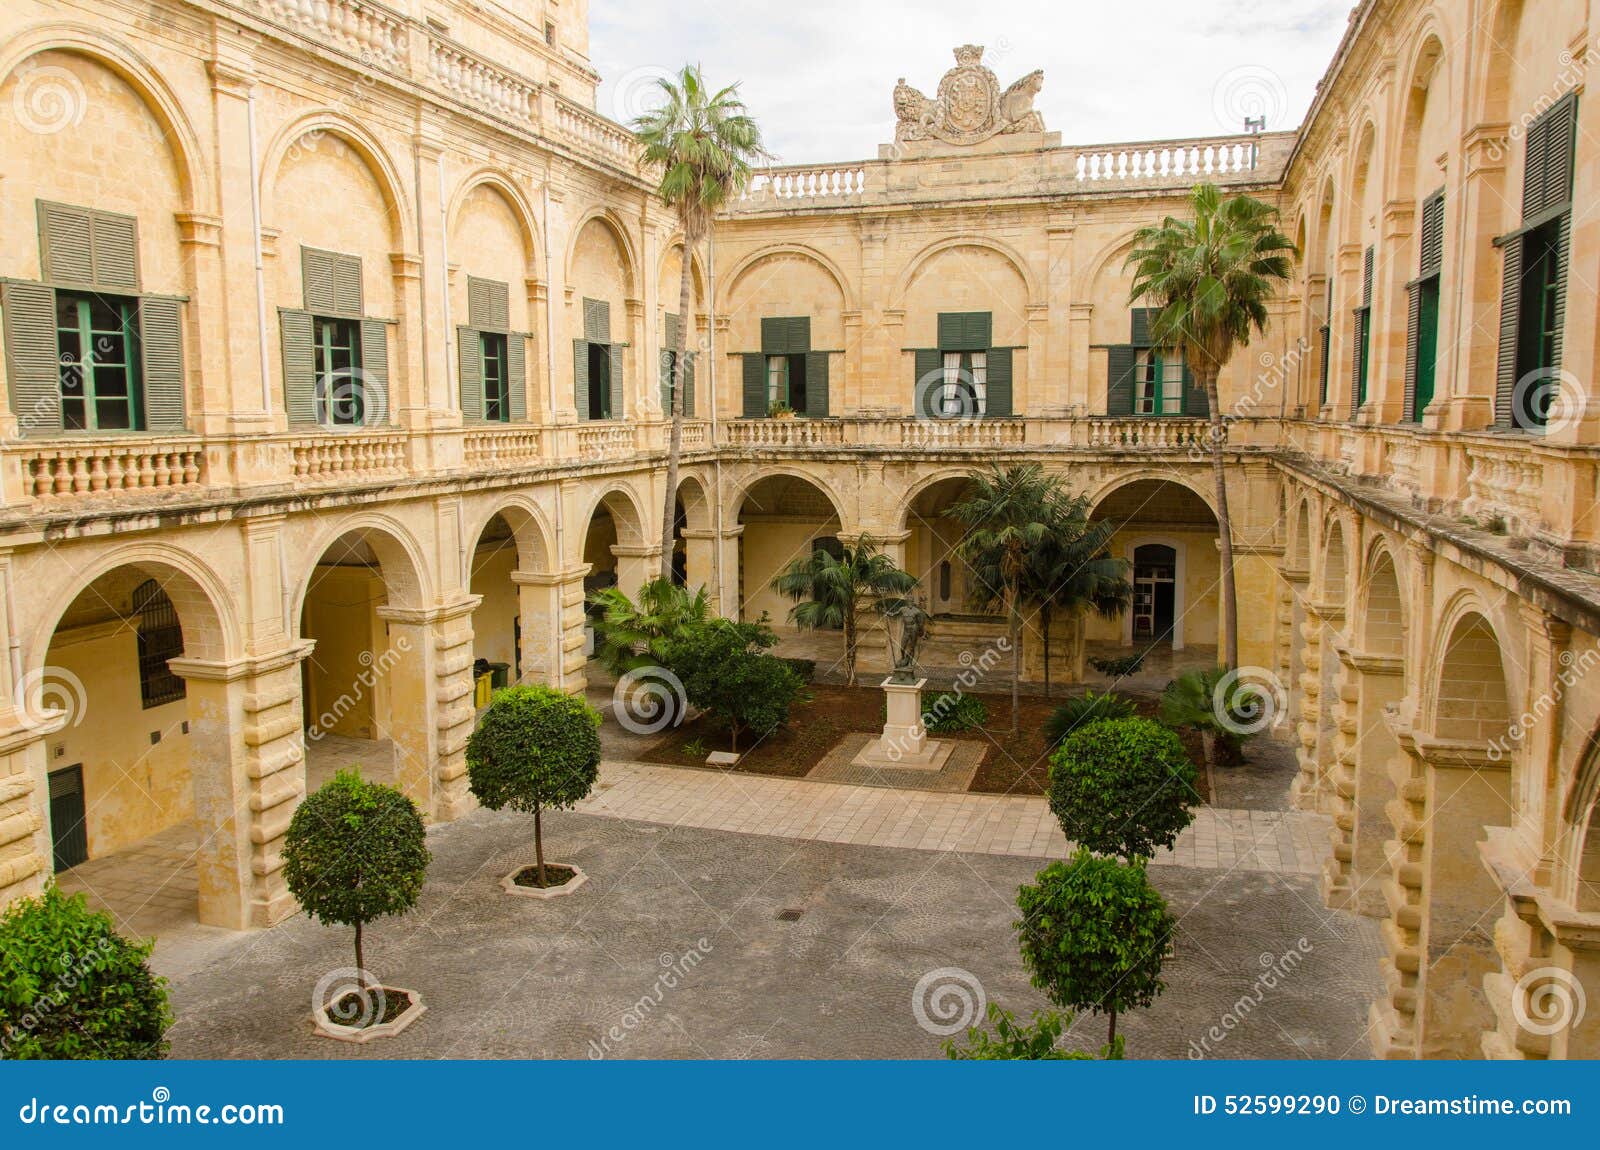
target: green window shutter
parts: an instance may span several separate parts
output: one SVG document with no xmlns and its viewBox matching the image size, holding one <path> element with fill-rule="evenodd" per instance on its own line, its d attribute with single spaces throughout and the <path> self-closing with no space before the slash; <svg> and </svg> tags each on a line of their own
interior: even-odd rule
<svg viewBox="0 0 1600 1150">
<path fill-rule="evenodd" d="M 1013 348 L 998 348 L 989 350 L 987 354 L 986 415 L 992 417 L 1005 417 L 1013 415 Z"/>
<path fill-rule="evenodd" d="M 810 316 L 794 317 L 762 317 L 761 322 L 761 350 L 764 355 L 802 354 L 810 350 Z"/>
<path fill-rule="evenodd" d="M 1130 342 L 1137 347 L 1151 346 L 1150 330 L 1159 308 L 1135 308 L 1131 310 L 1130 333 Z"/>
<path fill-rule="evenodd" d="M 574 395 L 578 418 L 583 421 L 589 419 L 590 405 L 589 399 L 590 385 L 589 370 L 588 341 L 583 339 L 575 339 L 573 343 L 574 361 Z"/>
<path fill-rule="evenodd" d="M 371 319 L 361 321 L 361 370 L 364 426 L 385 426 L 393 422 L 389 408 L 388 365 L 388 323 Z"/>
<path fill-rule="evenodd" d="M 671 418 L 673 398 L 672 394 L 674 358 L 679 332 L 679 318 L 676 314 L 668 313 L 665 318 L 664 344 L 660 352 L 658 369 L 662 409 L 664 418 Z"/>
<path fill-rule="evenodd" d="M 1370 245 L 1365 251 L 1364 256 L 1362 306 L 1370 308 L 1372 304 L 1375 257 L 1375 249 Z"/>
<path fill-rule="evenodd" d="M 42 278 L 50 282 L 88 285 L 94 283 L 91 210 L 40 200 L 37 208 Z"/>
<path fill-rule="evenodd" d="M 1320 367 L 1318 403 L 1319 407 L 1327 404 L 1330 364 L 1331 338 L 1331 327 L 1324 323 L 1319 329 L 1319 347 Z"/>
<path fill-rule="evenodd" d="M 746 353 L 742 357 L 743 418 L 764 418 L 767 414 L 767 380 L 766 355 L 758 353 Z"/>
<path fill-rule="evenodd" d="M 511 332 L 507 338 L 507 354 L 506 361 L 507 391 L 509 402 L 509 419 L 514 422 L 525 421 L 527 417 L 526 354 L 526 337 L 524 333 Z"/>
<path fill-rule="evenodd" d="M 317 424 L 315 396 L 315 367 L 313 343 L 313 323 L 311 315 L 306 311 L 285 309 L 280 312 L 281 345 L 282 351 L 285 410 L 290 424 Z"/>
<path fill-rule="evenodd" d="M 306 310 L 321 314 L 360 316 L 364 310 L 362 282 L 362 263 L 359 257 L 302 246 L 303 303 Z"/>
<path fill-rule="evenodd" d="M 806 352 L 805 360 L 806 364 L 806 415 L 813 418 L 827 417 L 829 413 L 829 353 L 821 351 Z"/>
<path fill-rule="evenodd" d="M 609 346 L 610 364 L 610 419 L 619 420 L 625 418 L 624 393 L 624 346 L 620 344 L 613 344 Z"/>
<path fill-rule="evenodd" d="M 0 302 L 3 306 L 4 334 L 10 402 L 22 436 L 40 436 L 59 434 L 62 430 L 58 341 L 56 332 L 55 293 L 53 289 L 42 284 L 10 282 L 3 286 Z"/>
<path fill-rule="evenodd" d="M 139 306 L 145 428 L 152 432 L 177 432 L 185 429 L 185 377 L 183 362 L 181 304 L 179 300 L 162 297 L 148 297 L 141 300 Z"/>
<path fill-rule="evenodd" d="M 474 328 L 506 333 L 509 329 L 509 286 L 504 282 L 468 276 L 468 324 Z"/>
<path fill-rule="evenodd" d="M 1442 268 L 1444 204 L 1444 194 L 1442 191 L 1430 197 L 1423 205 L 1421 233 L 1421 252 L 1419 276 L 1424 277 L 1439 274 Z"/>
<path fill-rule="evenodd" d="M 584 338 L 590 342 L 610 344 L 611 340 L 610 315 L 610 306 L 608 301 L 591 299 L 586 297 L 582 301 Z"/>
<path fill-rule="evenodd" d="M 943 382 L 943 357 L 939 348 L 927 349 L 916 349 L 914 353 L 914 366 L 913 413 L 917 418 L 943 418 L 942 410 L 936 401 L 942 390 Z"/>
<path fill-rule="evenodd" d="M 461 325 L 458 330 L 458 373 L 460 408 L 465 421 L 474 423 L 483 421 L 483 385 L 481 365 L 481 339 L 477 329 Z"/>
<path fill-rule="evenodd" d="M 1555 285 L 1552 303 L 1552 315 L 1553 329 L 1551 373 L 1553 378 L 1559 373 L 1563 356 L 1565 299 L 1570 257 L 1570 236 L 1572 216 L 1570 211 L 1559 220 L 1556 252 Z"/>
<path fill-rule="evenodd" d="M 1352 369 L 1350 383 L 1350 402 L 1352 419 L 1361 405 L 1365 371 L 1365 333 L 1367 312 L 1366 308 L 1357 308 L 1354 313 L 1353 343 L 1352 350 Z"/>
<path fill-rule="evenodd" d="M 1130 345 L 1116 345 L 1108 348 L 1107 414 L 1113 416 L 1125 416 L 1134 414 L 1135 378 L 1138 349 Z"/>
<path fill-rule="evenodd" d="M 1209 398 L 1205 388 L 1197 382 L 1185 359 L 1183 367 L 1182 382 L 1184 408 L 1183 413 L 1189 417 L 1209 418 L 1210 414 Z"/>
<path fill-rule="evenodd" d="M 938 342 L 940 351 L 987 351 L 992 342 L 992 314 L 987 312 L 967 313 L 939 313 L 937 320 Z"/>
<path fill-rule="evenodd" d="M 1577 107 L 1577 93 L 1569 93 L 1545 111 L 1529 126 L 1525 146 L 1522 217 L 1525 221 L 1569 203 L 1572 197 Z"/>
<path fill-rule="evenodd" d="M 1495 425 L 1507 427 L 1512 426 L 1512 403 L 1517 374 L 1523 239 L 1518 235 L 1503 245 L 1503 265 L 1499 339 L 1496 378 Z"/>
<path fill-rule="evenodd" d="M 91 246 L 94 266 L 94 284 L 114 291 L 137 292 L 140 284 L 138 255 L 137 222 L 136 217 L 94 210 L 91 214 L 92 242 Z"/>
<path fill-rule="evenodd" d="M 788 330 L 788 342 L 786 351 L 791 354 L 808 353 L 811 349 L 810 322 L 810 316 L 791 317 L 787 320 Z"/>
<path fill-rule="evenodd" d="M 686 351 L 685 358 L 679 373 L 683 388 L 683 409 L 685 418 L 692 418 L 695 414 L 695 368 L 696 354 L 691 351 Z"/>
<path fill-rule="evenodd" d="M 1403 419 L 1409 422 L 1420 422 L 1420 413 L 1416 407 L 1419 344 L 1421 320 L 1422 282 L 1414 282 L 1408 286 L 1406 342 L 1403 396 Z"/>
</svg>

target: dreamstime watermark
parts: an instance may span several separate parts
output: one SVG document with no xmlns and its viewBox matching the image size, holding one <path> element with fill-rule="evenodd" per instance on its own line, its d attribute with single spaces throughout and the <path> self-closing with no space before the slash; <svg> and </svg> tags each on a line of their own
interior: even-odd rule
<svg viewBox="0 0 1600 1150">
<path fill-rule="evenodd" d="M 12 99 L 13 115 L 25 130 L 38 135 L 53 135 L 80 125 L 87 108 L 88 98 L 81 80 L 68 68 L 31 61 L 18 68 L 18 80 Z"/>
<path fill-rule="evenodd" d="M 409 637 L 402 635 L 395 638 L 391 646 L 376 657 L 369 651 L 362 651 L 357 657 L 363 668 L 357 675 L 349 690 L 339 696 L 330 707 L 323 711 L 307 729 L 306 738 L 314 742 L 322 738 L 360 704 L 376 686 L 378 682 L 398 665 L 411 648 Z"/>
<path fill-rule="evenodd" d="M 1489 760 L 1496 763 L 1508 757 L 1536 726 L 1551 714 L 1570 688 L 1581 682 L 1591 669 L 1600 664 L 1600 654 L 1586 649 L 1580 656 L 1570 651 L 1562 651 L 1556 660 L 1560 667 L 1555 671 L 1550 689 L 1541 693 L 1524 712 L 1512 721 L 1503 735 L 1489 741 L 1487 751 Z"/>
<path fill-rule="evenodd" d="M 1201 462 L 1210 449 L 1227 439 L 1229 423 L 1259 415 L 1270 396 L 1286 390 L 1292 373 L 1297 371 L 1310 352 L 1310 343 L 1300 336 L 1282 356 L 1266 351 L 1261 352 L 1258 359 L 1260 370 L 1253 374 L 1249 388 L 1232 400 L 1219 425 L 1210 426 L 1189 444 L 1189 462 Z"/>
<path fill-rule="evenodd" d="M 1509 126 L 1505 136 L 1490 141 L 1487 148 L 1487 158 L 1496 164 L 1507 158 L 1511 146 L 1524 138 L 1532 126 L 1542 115 L 1583 82 L 1588 70 L 1597 58 L 1597 48 L 1591 47 L 1579 58 L 1565 48 L 1557 56 L 1558 70 L 1555 79 L 1548 90 L 1535 99 L 1531 106 L 1519 114 Z"/>
<path fill-rule="evenodd" d="M 1189 1044 L 1188 1057 L 1193 1060 L 1204 1058 L 1223 1043 L 1234 1031 L 1246 1023 L 1249 1018 L 1284 981 L 1301 966 L 1315 948 L 1307 938 L 1302 937 L 1292 946 L 1277 956 L 1264 951 L 1258 958 L 1262 969 L 1246 992 L 1235 1001 L 1206 1033 Z"/>
<path fill-rule="evenodd" d="M 916 382 L 914 413 L 915 419 L 951 423 L 974 423 L 989 415 L 989 367 L 985 365 L 941 366 L 923 373 Z"/>
<path fill-rule="evenodd" d="M 1270 670 L 1257 666 L 1247 666 L 1226 672 L 1213 687 L 1211 702 L 1213 714 L 1219 726 L 1236 736 L 1249 737 L 1281 725 L 1287 717 L 1287 692 L 1280 678 Z"/>
<path fill-rule="evenodd" d="M 613 712 L 618 722 L 623 728 L 636 735 L 650 735 L 681 724 L 687 710 L 686 692 L 681 680 L 672 671 L 657 665 L 648 665 L 628 671 L 619 678 L 613 692 Z"/>
<path fill-rule="evenodd" d="M 47 1024 L 54 1013 L 69 1001 L 74 991 L 103 965 L 111 956 L 116 944 L 110 937 L 102 936 L 94 942 L 94 950 L 86 954 L 63 953 L 56 961 L 61 970 L 49 987 L 24 1008 L 14 1022 L 7 1022 L 0 1031 L 0 1057 L 9 1057 L 23 1038 L 34 1033 Z"/>
<path fill-rule="evenodd" d="M 617 1046 L 646 1024 L 664 1002 L 668 993 L 672 991 L 713 952 L 713 944 L 706 937 L 700 937 L 693 947 L 677 955 L 667 952 L 660 953 L 659 962 L 662 970 L 649 990 L 625 1010 L 619 1020 L 605 1031 L 599 1039 L 591 1040 L 587 1051 L 591 1060 L 602 1060 Z"/>
<path fill-rule="evenodd" d="M 1532 1034 L 1547 1037 L 1578 1026 L 1586 1012 L 1586 994 L 1580 981 L 1569 971 L 1556 967 L 1545 966 L 1528 971 L 1516 982 L 1512 997 L 1512 1012 L 1518 1027 Z"/>
<path fill-rule="evenodd" d="M 1255 123 L 1264 126 L 1278 123 L 1285 117 L 1288 100 L 1287 89 L 1282 77 L 1264 65 L 1249 64 L 1233 68 L 1222 74 L 1214 84 L 1212 96 L 1213 113 L 1220 128 L 1230 133 L 1246 130 L 1246 124 Z"/>
<path fill-rule="evenodd" d="M 985 1015 L 987 1000 L 985 989 L 976 975 L 963 968 L 943 967 L 926 972 L 916 983 L 911 996 L 912 1012 L 919 1026 L 931 1035 L 948 1037 L 976 1024 Z"/>
<path fill-rule="evenodd" d="M 1587 390 L 1575 375 L 1565 370 L 1552 368 L 1539 368 L 1522 375 L 1513 386 L 1511 397 L 1512 421 L 1516 427 L 1541 427 L 1546 435 L 1567 431 L 1577 426 L 1586 414 L 1589 404 Z"/>
<path fill-rule="evenodd" d="M 387 1009 L 387 994 L 376 978 L 363 968 L 341 967 L 330 971 L 317 982 L 312 993 L 313 1014 L 322 1014 L 334 1025 L 359 1029 L 364 1029 L 382 1021 Z"/>
<path fill-rule="evenodd" d="M 69 669 L 52 664 L 25 673 L 16 683 L 13 694 L 13 706 L 36 724 L 60 719 L 65 726 L 79 726 L 87 712 L 87 691 L 81 679 Z"/>
<path fill-rule="evenodd" d="M 951 689 L 939 693 L 920 715 L 920 722 L 910 733 L 910 737 L 897 736 L 880 740 L 880 752 L 890 763 L 898 762 L 944 718 L 954 712 L 965 695 L 972 690 L 991 672 L 1002 656 L 1011 652 L 1010 638 L 1002 636 L 976 657 L 971 650 L 963 650 L 957 657 L 962 669 L 955 674 Z"/>
<path fill-rule="evenodd" d="M 616 79 L 611 92 L 612 120 L 627 127 L 639 118 L 658 111 L 668 103 L 668 93 L 663 84 L 674 83 L 678 77 L 673 70 L 656 65 L 644 65 L 630 70 Z"/>
</svg>

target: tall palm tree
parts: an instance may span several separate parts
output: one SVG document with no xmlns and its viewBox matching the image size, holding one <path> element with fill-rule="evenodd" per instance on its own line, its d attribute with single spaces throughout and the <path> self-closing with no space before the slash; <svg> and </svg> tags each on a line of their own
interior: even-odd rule
<svg viewBox="0 0 1600 1150">
<path fill-rule="evenodd" d="M 1119 525 L 1108 521 L 1092 522 L 1089 518 L 1090 505 L 1086 495 L 1062 499 L 1057 508 L 1057 520 L 1030 558 L 1024 582 L 1024 598 L 1038 608 L 1043 649 L 1045 697 L 1051 696 L 1050 659 L 1050 635 L 1053 618 L 1057 613 L 1072 616 L 1092 612 L 1107 620 L 1118 617 L 1131 602 L 1133 589 L 1127 577 L 1129 561 L 1109 555 L 1108 546 Z"/>
<path fill-rule="evenodd" d="M 1007 617 L 1012 669 L 1011 735 L 1019 733 L 1021 629 L 1025 585 L 1031 555 L 1045 540 L 1060 515 L 1061 493 L 1059 479 L 1045 474 L 1041 465 L 1034 463 L 1004 467 L 992 463 L 987 470 L 971 473 L 965 495 L 944 513 L 967 529 L 956 549 L 977 577 L 976 599 L 1000 604 Z"/>
<path fill-rule="evenodd" d="M 641 146 L 641 167 L 658 167 L 661 173 L 657 194 L 663 204 L 676 211 L 683 236 L 683 255 L 671 401 L 671 424 L 662 530 L 661 578 L 670 579 L 674 517 L 682 441 L 683 389 L 679 384 L 687 371 L 687 335 L 693 326 L 692 271 L 693 253 L 710 232 L 716 212 L 748 183 L 754 165 L 767 157 L 758 126 L 738 96 L 737 83 L 714 91 L 707 86 L 697 65 L 685 65 L 676 78 L 657 80 L 664 98 L 660 106 L 637 117 L 631 126 Z"/>
<path fill-rule="evenodd" d="M 806 557 L 798 558 L 773 579 L 771 587 L 795 602 L 787 617 L 800 628 L 838 627 L 843 630 L 847 684 L 855 687 L 858 641 L 858 613 L 865 605 L 881 613 L 900 605 L 917 585 L 917 578 L 902 569 L 869 537 L 863 536 L 855 547 L 845 548 L 839 558 L 819 548 Z"/>
<path fill-rule="evenodd" d="M 1209 406 L 1211 453 L 1219 527 L 1224 608 L 1224 666 L 1235 667 L 1238 662 L 1238 622 L 1232 539 L 1224 470 L 1224 420 L 1217 393 L 1217 377 L 1237 347 L 1247 346 L 1253 333 L 1264 333 L 1268 320 L 1267 303 L 1292 273 L 1295 245 L 1278 230 L 1276 209 L 1243 193 L 1224 199 L 1215 184 L 1199 184 L 1191 190 L 1192 219 L 1166 218 L 1162 223 L 1139 229 L 1126 264 L 1136 269 L 1130 299 L 1143 300 L 1159 309 L 1149 333 L 1156 345 L 1183 350 L 1189 367 L 1205 389 Z"/>
</svg>

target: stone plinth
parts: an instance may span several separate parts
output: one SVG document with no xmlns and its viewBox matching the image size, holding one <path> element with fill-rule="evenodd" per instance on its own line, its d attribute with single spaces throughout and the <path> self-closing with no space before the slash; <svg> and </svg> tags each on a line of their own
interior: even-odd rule
<svg viewBox="0 0 1600 1150">
<path fill-rule="evenodd" d="M 927 738 L 923 722 L 920 701 L 925 679 L 908 682 L 897 681 L 892 676 L 881 683 L 886 697 L 887 716 L 881 737 L 867 744 L 851 763 L 856 766 L 883 768 L 938 770 L 943 767 L 952 750 L 951 744 Z"/>
</svg>

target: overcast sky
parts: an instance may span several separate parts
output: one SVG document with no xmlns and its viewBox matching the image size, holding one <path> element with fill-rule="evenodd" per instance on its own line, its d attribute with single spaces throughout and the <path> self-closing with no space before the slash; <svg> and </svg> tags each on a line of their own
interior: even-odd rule
<svg viewBox="0 0 1600 1150">
<path fill-rule="evenodd" d="M 899 77 L 931 96 L 953 62 L 952 47 L 969 42 L 986 45 L 985 60 L 1004 87 L 1037 67 L 1046 74 L 1036 107 L 1066 144 L 1106 143 L 1240 131 L 1245 115 L 1265 114 L 1271 130 L 1297 127 L 1347 25 L 1349 0 L 873 0 L 591 0 L 591 60 L 603 77 L 598 110 L 624 122 L 641 110 L 654 78 L 693 60 L 714 84 L 742 81 L 742 93 L 783 163 L 872 158 L 893 136 L 892 90 Z"/>
</svg>

